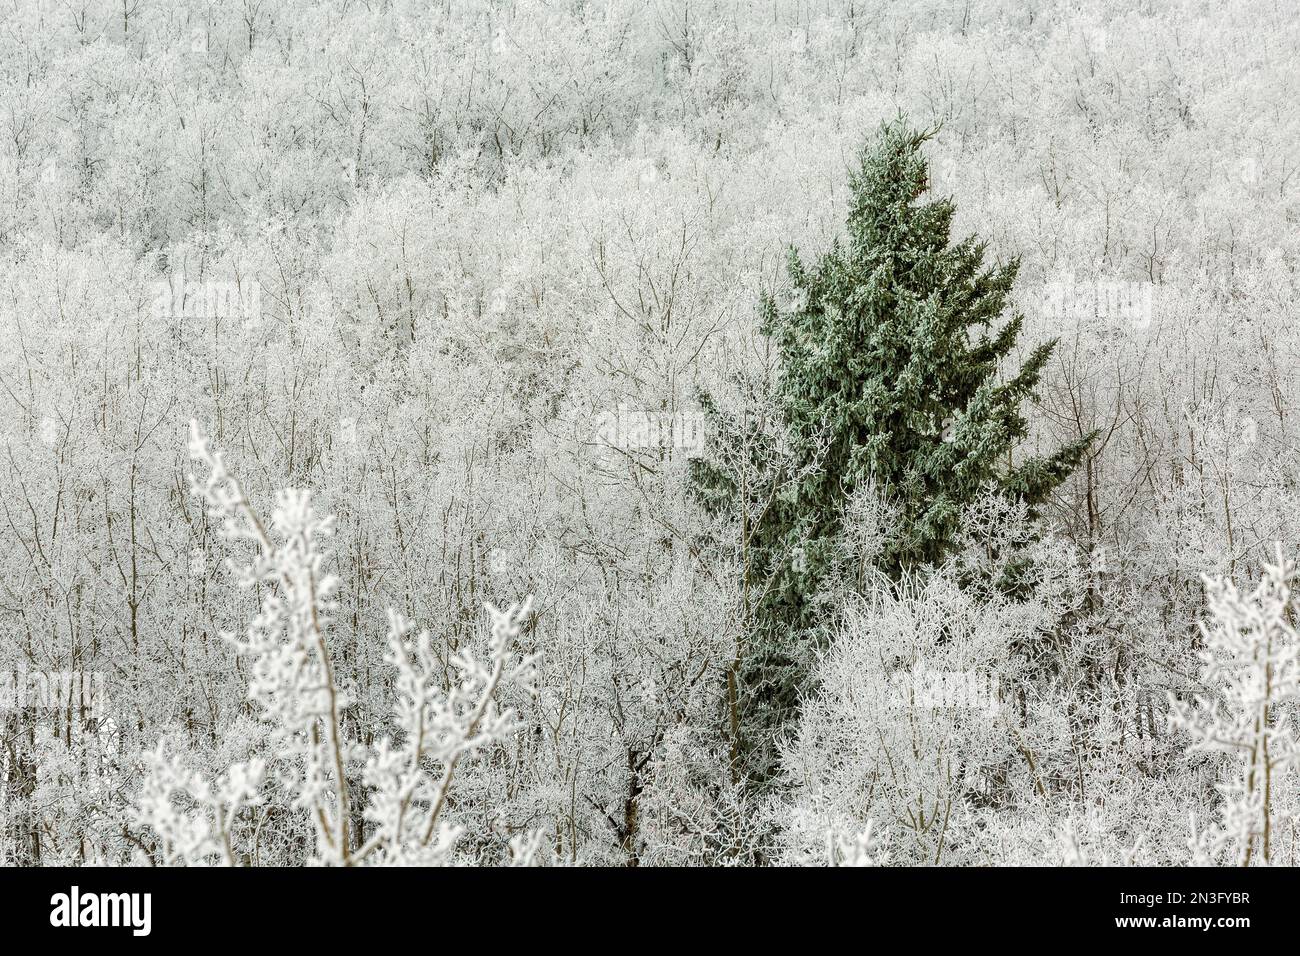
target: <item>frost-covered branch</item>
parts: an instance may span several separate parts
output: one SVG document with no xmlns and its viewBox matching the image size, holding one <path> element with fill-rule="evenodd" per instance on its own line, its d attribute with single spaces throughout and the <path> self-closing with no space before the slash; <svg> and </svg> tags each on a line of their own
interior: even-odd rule
<svg viewBox="0 0 1300 956">
<path fill-rule="evenodd" d="M 1279 546 L 1274 561 L 1264 565 L 1262 578 L 1255 588 L 1243 595 L 1229 578 L 1206 579 L 1211 622 L 1200 626 L 1206 642 L 1202 679 L 1208 691 L 1191 702 L 1172 700 L 1171 722 L 1190 733 L 1192 750 L 1226 753 L 1233 762 L 1233 773 L 1219 786 L 1224 798 L 1220 825 L 1193 836 L 1192 849 L 1199 862 L 1210 862 L 1231 853 L 1240 865 L 1272 862 L 1280 789 L 1286 771 L 1300 763 L 1300 745 L 1292 725 L 1294 707 L 1300 699 L 1300 670 L 1296 626 L 1296 563 L 1284 557 Z"/>
<path fill-rule="evenodd" d="M 438 864 L 451 856 L 459 830 L 444 819 L 457 766 L 466 755 L 509 737 L 517 728 L 513 711 L 498 704 L 497 693 L 508 684 L 531 693 L 534 659 L 516 654 L 513 646 L 530 614 L 531 599 L 503 610 L 487 605 L 492 624 L 487 664 L 462 647 L 452 661 L 454 676 L 449 691 L 442 691 L 444 669 L 427 630 L 412 638 L 412 624 L 390 610 L 387 661 L 396 668 L 394 719 L 401 743 L 382 739 L 369 754 L 344 732 L 341 716 L 349 704 L 336 682 L 326 637 L 337 579 L 326 572 L 323 545 L 332 533 L 333 519 L 316 513 L 306 491 L 279 491 L 270 523 L 264 522 L 197 424 L 191 424 L 191 458 L 208 469 L 207 479 L 192 482 L 228 541 L 251 540 L 257 549 L 250 563 L 236 568 L 240 587 L 259 590 L 262 604 L 242 640 L 224 634 L 251 663 L 248 694 L 274 732 L 275 771 L 292 797 L 293 808 L 308 811 L 315 825 L 318 857 L 325 863 L 348 865 L 363 861 Z M 230 822 L 242 807 L 258 804 L 266 768 L 259 761 L 232 767 L 214 788 L 159 746 L 140 797 L 140 819 L 162 837 L 164 862 L 238 861 L 230 839 Z M 347 772 L 365 757 L 363 776 L 369 797 L 362 816 L 374 829 L 358 850 L 349 826 L 351 814 Z M 537 842 L 526 838 L 511 850 L 516 862 L 531 858 Z M 197 812 L 177 809 L 187 802 L 200 808 Z"/>
</svg>

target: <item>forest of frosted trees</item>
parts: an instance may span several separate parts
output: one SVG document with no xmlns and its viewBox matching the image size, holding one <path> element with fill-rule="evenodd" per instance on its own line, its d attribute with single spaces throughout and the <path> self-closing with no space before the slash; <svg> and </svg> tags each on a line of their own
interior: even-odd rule
<svg viewBox="0 0 1300 956">
<path fill-rule="evenodd" d="M 1289 865 L 1298 862 L 1300 814 L 1300 326 L 1300 10 L 1279 0 L 0 0 L 0 866 L 39 865 Z"/>
</svg>

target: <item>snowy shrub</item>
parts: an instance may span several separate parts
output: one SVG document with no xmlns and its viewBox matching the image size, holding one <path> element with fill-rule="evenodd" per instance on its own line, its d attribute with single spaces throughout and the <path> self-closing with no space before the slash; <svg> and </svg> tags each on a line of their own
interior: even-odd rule
<svg viewBox="0 0 1300 956">
<path fill-rule="evenodd" d="M 869 822 L 887 832 L 895 861 L 903 863 L 947 863 L 967 838 L 958 825 L 970 804 L 995 797 L 1009 775 L 1034 774 L 1033 758 L 1017 744 L 1025 736 L 1013 707 L 1016 672 L 1011 650 L 1054 622 L 1043 605 L 994 596 L 980 598 L 957 584 L 950 569 L 925 578 L 910 576 L 849 601 L 816 670 L 818 693 L 805 700 L 797 731 L 783 750 L 783 778 L 790 791 L 789 815 L 782 836 L 787 860 L 801 863 L 822 855 L 826 837 L 865 832 Z"/>
</svg>

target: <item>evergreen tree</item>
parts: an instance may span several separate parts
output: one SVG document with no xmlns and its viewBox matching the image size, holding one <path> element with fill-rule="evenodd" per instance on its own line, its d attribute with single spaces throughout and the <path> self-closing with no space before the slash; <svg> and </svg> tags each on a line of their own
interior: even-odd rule
<svg viewBox="0 0 1300 956">
<path fill-rule="evenodd" d="M 1028 428 L 1020 407 L 1029 398 L 1056 343 L 1043 342 L 1009 378 L 999 374 L 1022 329 L 1021 313 L 1001 322 L 1019 265 L 1016 259 L 998 268 L 984 266 L 985 245 L 974 236 L 954 243 L 949 237 L 956 206 L 948 198 L 926 199 L 928 169 L 920 147 L 933 133 L 914 131 L 902 120 L 884 124 L 852 176 L 847 234 L 810 270 L 792 249 L 789 272 L 802 304 L 783 310 L 769 297 L 761 303 L 764 330 L 780 350 L 781 370 L 775 396 L 791 444 L 783 470 L 799 477 L 763 514 L 751 546 L 757 575 L 767 580 L 740 663 L 740 708 L 746 748 L 769 751 L 748 767 L 761 778 L 771 762 L 770 739 L 794 710 L 817 639 L 816 595 L 844 554 L 840 539 L 845 505 L 859 492 L 872 488 L 888 497 L 899 521 L 876 565 L 889 576 L 940 562 L 952 546 L 963 508 L 990 486 L 1037 506 L 1075 468 L 1093 435 L 1042 457 L 1013 457 Z M 705 499 L 718 507 L 737 489 L 735 477 L 713 463 L 699 461 L 693 477 Z M 724 441 L 737 424 L 714 421 Z"/>
</svg>

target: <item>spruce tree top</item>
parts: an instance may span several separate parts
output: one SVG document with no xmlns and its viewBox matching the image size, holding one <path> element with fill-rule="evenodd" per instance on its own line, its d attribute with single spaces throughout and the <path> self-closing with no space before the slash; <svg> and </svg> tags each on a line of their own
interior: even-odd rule
<svg viewBox="0 0 1300 956">
<path fill-rule="evenodd" d="M 1015 373 L 1000 379 L 999 372 L 1020 334 L 1024 316 L 1016 312 L 1001 322 L 1020 262 L 984 268 L 985 245 L 973 236 L 953 243 L 950 235 L 955 206 L 949 198 L 925 199 L 929 168 L 920 148 L 933 133 L 914 131 L 902 119 L 883 125 L 876 140 L 863 152 L 860 169 L 851 176 L 847 243 L 838 243 L 810 270 L 791 251 L 791 281 L 806 297 L 802 307 L 781 312 L 770 298 L 764 302 L 765 329 L 777 343 L 784 361 L 779 395 L 796 443 L 811 454 L 819 436 L 830 443 L 823 467 L 804 482 L 788 515 L 796 525 L 788 530 L 813 552 L 828 545 L 839 529 L 842 505 L 860 485 L 871 480 L 902 509 L 903 525 L 883 562 L 886 571 L 942 559 L 956 532 L 961 509 L 990 483 L 1033 504 L 1041 503 L 1077 464 L 1092 436 L 1045 456 L 1015 457 L 1028 428 L 1019 406 L 1030 397 L 1055 343 L 1038 344 Z"/>
</svg>

